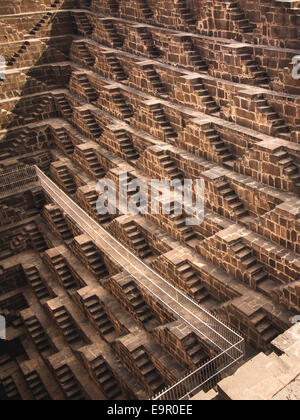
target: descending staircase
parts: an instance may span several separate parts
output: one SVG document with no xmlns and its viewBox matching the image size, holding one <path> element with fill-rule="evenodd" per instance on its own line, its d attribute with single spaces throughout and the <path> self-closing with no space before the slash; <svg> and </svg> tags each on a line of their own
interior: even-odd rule
<svg viewBox="0 0 300 420">
<path fill-rule="evenodd" d="M 185 288 L 193 297 L 198 303 L 204 303 L 210 296 L 206 289 L 202 284 L 198 274 L 188 262 L 184 262 L 184 263 L 176 267 L 176 270 L 181 278 L 184 279 Z"/>
<path fill-rule="evenodd" d="M 194 364 L 199 367 L 200 366 L 206 361 L 208 360 L 208 357 L 203 348 L 199 342 L 196 335 L 192 333 L 182 341 L 182 344 L 187 354 Z"/>
<path fill-rule="evenodd" d="M 133 116 L 133 112 L 129 105 L 126 102 L 123 95 L 120 93 L 119 88 L 118 90 L 112 93 L 111 96 L 113 101 L 117 106 L 123 118 L 126 120 L 132 117 Z"/>
<path fill-rule="evenodd" d="M 280 333 L 280 331 L 275 328 L 269 319 L 262 311 L 258 311 L 257 313 L 253 315 L 250 319 L 251 324 L 253 324 L 256 330 L 265 342 L 266 344 L 270 344 Z"/>
<path fill-rule="evenodd" d="M 183 20 L 188 26 L 195 26 L 196 24 L 196 20 L 193 14 L 186 4 L 186 0 L 179 0 L 175 2 L 175 7 L 178 11 L 180 16 Z"/>
<path fill-rule="evenodd" d="M 110 9 L 110 11 L 114 14 L 118 13 L 119 9 L 119 5 L 118 0 L 107 0 L 107 4 Z"/>
<path fill-rule="evenodd" d="M 42 97 L 41 103 L 39 103 L 35 109 L 36 110 L 32 112 L 30 118 L 33 118 L 34 120 L 35 121 L 40 119 L 43 113 L 49 104 L 52 100 L 52 96 Z"/>
<path fill-rule="evenodd" d="M 256 258 L 252 249 L 248 246 L 244 244 L 242 240 L 241 240 L 234 244 L 231 248 L 236 257 L 241 263 L 244 269 L 249 275 L 254 283 L 255 288 L 257 288 L 261 290 L 269 285 L 274 285 L 273 281 L 269 279 L 269 275 L 265 270 L 263 266 Z M 272 287 L 269 288 L 272 289 Z"/>
<path fill-rule="evenodd" d="M 176 228 L 184 242 L 189 245 L 189 244 L 193 247 L 194 247 L 194 243 L 197 239 L 197 236 L 192 227 L 186 225 L 186 217 L 182 214 L 175 214 L 175 211 L 176 207 L 174 203 L 171 203 L 171 213 L 169 217 L 171 221 L 176 227 Z"/>
<path fill-rule="evenodd" d="M 81 42 L 76 42 L 76 46 L 79 52 L 80 57 L 87 67 L 93 67 L 95 63 L 95 59 L 89 51 L 84 41 L 79 41 Z"/>
<path fill-rule="evenodd" d="M 244 218 L 249 216 L 249 213 L 240 199 L 233 189 L 231 187 L 228 181 L 220 181 L 216 186 L 217 190 L 237 218 L 241 220 Z"/>
<path fill-rule="evenodd" d="M 151 110 L 153 115 L 154 121 L 158 123 L 163 131 L 164 133 L 164 137 L 171 142 L 174 142 L 177 138 L 178 136 L 176 132 L 170 123 L 165 113 L 161 104 L 156 104 L 151 106 Z"/>
<path fill-rule="evenodd" d="M 100 333 L 103 337 L 115 331 L 114 325 L 109 318 L 105 310 L 101 305 L 99 299 L 95 295 L 90 297 L 84 300 L 84 305 L 86 309 L 91 316 L 93 320 L 95 325 Z"/>
<path fill-rule="evenodd" d="M 122 390 L 119 383 L 116 379 L 105 360 L 101 356 L 90 362 L 90 365 L 94 376 L 97 381 L 100 385 L 102 390 L 106 397 L 110 400 L 115 400 L 119 399 L 122 395 Z"/>
<path fill-rule="evenodd" d="M 142 346 L 141 346 L 132 353 L 131 354 L 134 361 L 135 366 L 139 371 L 143 378 L 143 379 L 148 385 L 152 391 L 153 395 L 155 395 L 162 391 L 166 384 L 164 380 L 159 372 L 154 365 L 151 360 Z"/>
<path fill-rule="evenodd" d="M 61 255 L 57 255 L 51 259 L 51 262 L 52 266 L 60 280 L 61 283 L 66 290 L 73 290 L 78 288 L 79 286 L 77 282 L 67 264 L 63 256 Z"/>
<path fill-rule="evenodd" d="M 142 66 L 146 79 L 149 80 L 150 84 L 159 95 L 166 95 L 167 91 L 160 78 L 160 77 L 156 71 L 154 65 L 150 64 L 147 64 Z"/>
<path fill-rule="evenodd" d="M 267 120 L 271 124 L 273 132 L 272 134 L 288 141 L 290 141 L 291 134 L 289 128 L 286 124 L 284 120 L 282 120 L 279 116 L 268 103 L 264 96 L 260 94 L 254 101 L 257 111 L 264 116 Z"/>
<path fill-rule="evenodd" d="M 138 3 L 139 9 L 142 15 L 145 20 L 152 19 L 154 14 L 150 7 L 149 8 L 148 1 L 146 0 L 138 0 Z"/>
<path fill-rule="evenodd" d="M 74 400 L 76 401 L 85 400 L 85 398 L 75 377 L 68 365 L 65 365 L 61 367 L 56 369 L 55 372 L 56 377 L 63 391 L 66 396 L 67 400 Z"/>
<path fill-rule="evenodd" d="M 158 58 L 161 54 L 159 50 L 155 45 L 152 36 L 149 32 L 147 28 L 142 26 L 137 28 L 138 34 L 142 43 L 144 46 L 148 56 L 155 58 Z"/>
<path fill-rule="evenodd" d="M 295 163 L 293 158 L 284 150 L 281 150 L 273 154 L 278 160 L 278 164 L 284 168 L 283 170 L 284 174 L 288 176 L 292 181 L 297 188 L 300 188 L 300 169 L 299 165 Z"/>
<path fill-rule="evenodd" d="M 69 345 L 71 345 L 77 343 L 81 341 L 81 338 L 79 333 L 71 317 L 65 308 L 66 307 L 61 307 L 59 308 L 54 310 L 53 312 L 55 320 L 58 326 L 65 338 Z"/>
<path fill-rule="evenodd" d="M 15 382 L 12 377 L 13 376 L 8 376 L 0 381 L 3 387 L 5 395 L 6 395 L 7 399 L 11 401 L 16 400 L 22 400 L 21 396 L 19 392 Z"/>
<path fill-rule="evenodd" d="M 205 107 L 205 113 L 212 114 L 217 113 L 220 109 L 219 107 L 204 85 L 201 78 L 196 78 L 198 79 L 194 79 L 191 83 L 191 86 L 196 94 L 201 98 L 202 106 Z"/>
<path fill-rule="evenodd" d="M 253 76 L 254 82 L 255 80 L 255 85 L 259 86 L 263 88 L 270 89 L 270 79 L 267 73 L 263 71 L 258 63 L 258 61 L 253 57 L 251 53 L 250 53 L 244 52 L 246 53 L 239 54 L 242 64 L 245 68 L 246 72 Z"/>
<path fill-rule="evenodd" d="M 71 156 L 73 155 L 75 148 L 69 136 L 64 128 L 56 128 L 54 137 L 57 145 L 66 155 Z"/>
<path fill-rule="evenodd" d="M 81 249 L 84 254 L 84 255 L 88 262 L 89 266 L 98 278 L 100 279 L 109 275 L 107 268 L 100 253 L 92 242 L 89 242 L 81 245 Z"/>
<path fill-rule="evenodd" d="M 123 44 L 123 41 L 121 37 L 118 33 L 114 25 L 111 20 L 104 19 L 106 20 L 102 20 L 103 26 L 110 39 L 110 40 L 112 47 L 117 48 L 122 48 Z"/>
<path fill-rule="evenodd" d="M 67 119 L 68 120 L 72 118 L 73 112 L 71 107 L 67 99 L 64 94 L 65 93 L 60 93 L 58 94 L 54 94 L 55 104 L 56 102 L 57 107 L 61 114 L 63 118 Z M 63 128 L 60 128 L 60 130 L 63 130 Z"/>
<path fill-rule="evenodd" d="M 99 224 L 103 224 L 110 223 L 112 219 L 110 214 L 102 215 L 99 214 L 97 210 L 97 203 L 99 196 L 99 194 L 94 190 L 93 190 L 84 194 L 86 204 L 88 208 L 88 212 L 97 220 Z"/>
<path fill-rule="evenodd" d="M 154 314 L 144 300 L 140 292 L 133 281 L 128 281 L 130 282 L 122 287 L 123 292 L 134 313 L 140 321 L 144 325 L 155 318 Z"/>
<path fill-rule="evenodd" d="M 138 159 L 139 155 L 136 149 L 135 148 L 133 143 L 131 139 L 127 133 L 124 129 L 121 129 L 115 132 L 115 136 L 120 146 L 121 151 L 126 157 L 128 161 L 134 161 Z"/>
<path fill-rule="evenodd" d="M 83 120 L 87 127 L 90 133 L 93 137 L 97 139 L 98 138 L 102 135 L 102 130 L 97 123 L 94 116 L 91 112 L 90 110 L 85 110 L 80 112 Z"/>
<path fill-rule="evenodd" d="M 26 328 L 36 347 L 40 354 L 48 351 L 52 348 L 47 336 L 42 326 L 36 316 L 33 316 L 27 319 L 24 319 L 24 323 Z"/>
<path fill-rule="evenodd" d="M 88 165 L 91 171 L 97 180 L 99 180 L 105 177 L 106 176 L 106 172 L 99 162 L 96 154 L 94 150 L 92 148 L 90 149 L 86 149 L 82 151 L 84 158 Z"/>
<path fill-rule="evenodd" d="M 214 152 L 223 165 L 231 169 L 233 169 L 236 160 L 229 150 L 220 136 L 214 128 L 210 127 L 210 128 L 205 129 L 204 128 L 203 133 L 208 140 Z"/>
<path fill-rule="evenodd" d="M 92 87 L 86 74 L 78 74 L 76 77 L 81 87 L 83 88 L 84 92 L 85 95 L 90 103 L 97 102 L 98 98 L 98 94 L 97 93 Z"/>
<path fill-rule="evenodd" d="M 25 275 L 29 284 L 33 290 L 39 301 L 51 297 L 49 292 L 44 283 L 36 266 L 32 266 L 25 269 L 24 268 Z"/>
<path fill-rule="evenodd" d="M 65 220 L 62 212 L 59 207 L 53 206 L 52 207 L 48 207 L 46 213 L 46 217 L 48 214 L 57 231 L 64 241 L 65 240 L 69 240 L 73 238 L 73 235 Z"/>
<path fill-rule="evenodd" d="M 71 195 L 75 194 L 77 190 L 77 186 L 72 175 L 71 174 L 67 166 L 65 165 L 61 165 L 60 167 L 56 167 L 55 169 L 55 173 L 57 176 L 59 180 L 61 185 L 65 191 L 66 192 Z"/>
<path fill-rule="evenodd" d="M 175 180 L 183 180 L 184 176 L 177 167 L 176 163 L 174 161 L 165 151 L 161 151 L 158 155 L 159 163 L 160 161 L 160 166 L 163 170 L 166 175 L 167 178 L 172 181 Z"/>
<path fill-rule="evenodd" d="M 111 52 L 107 52 L 109 53 L 105 53 L 105 55 L 107 62 L 109 65 L 112 71 L 116 76 L 116 78 L 118 81 L 122 81 L 127 80 L 128 77 L 126 75 L 122 66 L 120 62 L 116 56 L 115 53 Z"/>
<path fill-rule="evenodd" d="M 43 401 L 52 400 L 50 397 L 48 392 L 39 375 L 36 371 L 32 371 L 32 372 L 25 374 L 24 377 L 25 380 L 35 400 L 39 401 Z"/>
<path fill-rule="evenodd" d="M 89 36 L 92 34 L 94 29 L 93 26 L 85 13 L 82 12 L 78 13 L 78 11 L 75 15 L 75 19 L 78 32 L 80 34 L 88 37 Z"/>
<path fill-rule="evenodd" d="M 131 243 L 133 248 L 135 249 L 137 253 L 140 258 L 145 259 L 154 255 L 152 251 L 149 246 L 148 242 L 138 229 L 133 220 L 126 225 L 125 224 L 124 228 L 127 238 L 129 239 Z"/>
<path fill-rule="evenodd" d="M 45 251 L 49 248 L 43 236 L 38 227 L 35 223 L 26 226 L 26 232 L 28 235 L 32 245 L 34 249 L 35 249 L 40 253 L 44 252 Z"/>
<path fill-rule="evenodd" d="M 251 24 L 249 20 L 247 19 L 246 18 L 244 12 L 240 9 L 239 4 L 237 1 L 231 1 L 229 2 L 229 6 L 227 10 L 231 18 L 235 23 L 241 32 L 246 33 L 253 33 L 254 29 L 255 29 L 255 25 Z"/>
<path fill-rule="evenodd" d="M 184 37 L 182 46 L 183 44 L 184 51 L 188 56 L 193 67 L 195 71 L 202 72 L 206 72 L 208 71 L 208 67 L 205 61 L 201 58 L 200 54 L 196 51 L 192 41 L 189 37 Z"/>
</svg>

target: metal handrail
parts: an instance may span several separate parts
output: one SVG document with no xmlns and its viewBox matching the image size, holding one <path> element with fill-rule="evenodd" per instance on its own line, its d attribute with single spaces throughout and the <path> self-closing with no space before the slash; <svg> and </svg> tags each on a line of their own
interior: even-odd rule
<svg viewBox="0 0 300 420">
<path fill-rule="evenodd" d="M 191 384 L 198 374 L 215 365 L 216 368 L 222 367 L 222 371 L 228 368 L 244 357 L 244 339 L 231 329 L 179 290 L 141 261 L 115 238 L 94 220 L 36 166 L 36 172 L 42 187 L 67 215 L 85 231 L 87 227 L 91 231 L 86 233 L 94 242 L 97 237 L 107 245 L 114 252 L 109 255 L 119 266 L 122 260 L 126 259 L 126 254 L 132 257 L 136 262 L 154 275 L 169 288 L 173 290 L 179 295 L 197 308 L 197 312 L 204 314 L 206 318 L 210 321 L 210 325 L 183 305 L 165 290 L 148 277 L 146 273 L 142 271 L 127 258 L 126 262 L 133 270 L 133 274 L 125 268 L 124 272 L 128 274 L 133 278 L 157 300 L 170 310 L 176 317 L 190 326 L 192 330 L 210 342 L 220 353 L 213 359 L 184 378 L 164 393 L 156 398 L 159 399 L 173 394 L 173 391 L 185 383 L 190 389 L 189 380 Z M 209 337 L 194 324 L 163 300 L 164 294 L 170 300 L 179 306 L 201 324 L 203 328 L 209 331 Z M 155 292 L 147 287 L 136 275 L 137 272 L 153 286 L 162 292 L 162 296 L 158 296 Z M 182 398 L 194 391 L 192 389 L 186 390 L 184 385 L 185 393 L 181 392 Z M 220 372 L 215 373 L 215 368 L 212 374 L 204 383 L 205 383 L 220 373 Z M 124 251 L 124 254 L 120 253 L 117 249 L 113 247 L 113 243 Z M 100 235 L 101 230 L 110 240 L 110 242 Z M 202 383 L 196 385 L 195 389 L 204 386 Z M 117 253 L 118 259 L 112 254 Z"/>
</svg>

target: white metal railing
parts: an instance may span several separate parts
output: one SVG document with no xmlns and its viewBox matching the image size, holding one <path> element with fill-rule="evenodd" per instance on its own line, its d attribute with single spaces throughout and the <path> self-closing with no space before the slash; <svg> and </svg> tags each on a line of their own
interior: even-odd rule
<svg viewBox="0 0 300 420">
<path fill-rule="evenodd" d="M 25 167 L 21 167 L 18 169 L 11 171 L 0 172 L 0 195 L 13 191 L 16 191 L 25 187 L 28 187 L 29 184 L 34 183 L 38 181 L 38 177 L 35 166 L 27 166 Z"/>
<path fill-rule="evenodd" d="M 124 272 L 128 274 L 145 290 L 173 314 L 177 320 L 181 320 L 191 327 L 194 332 L 214 350 L 216 357 L 155 398 L 158 399 L 185 399 L 192 395 L 203 387 L 207 387 L 212 383 L 225 371 L 244 357 L 244 339 L 238 334 L 199 305 L 141 261 L 94 220 L 36 166 L 36 172 L 42 187 L 54 202 L 96 243 L 100 241 L 105 245 L 105 252 L 109 252 L 109 256 L 120 266 L 125 267 Z"/>
</svg>

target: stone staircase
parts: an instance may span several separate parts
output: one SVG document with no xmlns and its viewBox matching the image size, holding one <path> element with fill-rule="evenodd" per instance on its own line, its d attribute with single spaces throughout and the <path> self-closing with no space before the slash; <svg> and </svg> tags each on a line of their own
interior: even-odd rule
<svg viewBox="0 0 300 420">
<path fill-rule="evenodd" d="M 123 95 L 122 94 L 119 89 L 116 89 L 116 91 L 111 93 L 111 97 L 113 102 L 117 107 L 123 119 L 126 120 L 130 119 L 133 115 L 133 112 L 131 108 L 126 102 Z"/>
<path fill-rule="evenodd" d="M 138 159 L 139 155 L 136 149 L 135 148 L 133 143 L 127 132 L 123 129 L 121 129 L 117 131 L 116 130 L 115 135 L 116 139 L 120 146 L 121 152 L 121 153 L 125 155 L 127 160 L 130 161 L 134 161 Z"/>
<path fill-rule="evenodd" d="M 167 91 L 163 83 L 162 82 L 160 77 L 158 73 L 157 73 L 153 64 L 145 64 L 141 63 L 140 65 L 144 73 L 146 78 L 150 83 L 155 92 L 159 95 L 163 96 L 167 95 Z"/>
<path fill-rule="evenodd" d="M 122 48 L 123 44 L 123 41 L 121 37 L 118 33 L 115 26 L 111 20 L 109 19 L 103 19 L 102 22 L 104 29 L 108 36 L 110 40 L 110 43 L 113 48 Z"/>
<path fill-rule="evenodd" d="M 199 367 L 204 364 L 204 362 L 208 360 L 208 357 L 203 348 L 199 342 L 195 334 L 191 333 L 189 336 L 182 340 L 182 345 L 185 350 L 186 353 L 194 365 L 198 366 Z"/>
<path fill-rule="evenodd" d="M 254 255 L 253 250 L 248 246 L 244 244 L 242 240 L 239 240 L 238 242 L 231 246 L 231 249 L 237 259 L 243 267 L 245 273 L 248 273 L 251 283 L 250 285 L 262 291 L 267 291 L 268 289 L 271 293 L 275 284 L 269 277 L 263 266 L 257 259 Z"/>
<path fill-rule="evenodd" d="M 254 101 L 257 112 L 261 114 L 268 121 L 272 128 L 272 134 L 285 140 L 290 141 L 291 134 L 289 128 L 286 124 L 284 120 L 279 117 L 279 116 L 268 103 L 266 99 L 265 100 L 263 95 L 260 95 L 254 99 Z"/>
<path fill-rule="evenodd" d="M 183 173 L 179 170 L 175 162 L 169 154 L 168 154 L 164 151 L 160 151 L 158 155 L 157 155 L 159 162 L 159 164 L 164 173 L 169 180 L 173 181 L 178 179 L 179 180 L 183 181 L 184 177 Z"/>
<path fill-rule="evenodd" d="M 100 253 L 92 242 L 88 242 L 81 245 L 81 250 L 84 255 L 84 256 L 88 263 L 88 265 L 93 272 L 97 277 L 99 279 L 100 279 L 109 275 L 107 268 Z"/>
<path fill-rule="evenodd" d="M 112 219 L 110 214 L 102 215 L 100 215 L 97 210 L 97 203 L 99 196 L 99 195 L 96 190 L 82 191 L 82 189 L 79 189 L 84 197 L 83 200 L 85 201 L 80 201 L 82 206 L 88 213 L 89 214 L 102 225 L 105 224 L 110 223 Z"/>
<path fill-rule="evenodd" d="M 181 240 L 188 245 L 194 248 L 196 244 L 197 240 L 197 235 L 194 231 L 192 227 L 186 225 L 186 219 L 185 215 L 181 214 L 175 214 L 176 206 L 177 205 L 173 202 L 170 209 L 171 211 L 169 218 L 179 235 Z"/>
<path fill-rule="evenodd" d="M 59 179 L 58 180 L 60 185 L 67 194 L 71 195 L 75 194 L 77 190 L 77 186 L 75 182 L 71 172 L 65 164 L 60 164 L 62 165 L 55 165 L 55 169 L 51 164 L 51 168 L 50 170 L 52 174 L 54 171 L 55 177 Z"/>
<path fill-rule="evenodd" d="M 84 41 L 79 41 L 81 42 L 76 42 L 76 46 L 79 53 L 80 59 L 84 62 L 87 67 L 93 67 L 95 63 L 95 59 L 89 51 Z"/>
<path fill-rule="evenodd" d="M 54 99 L 59 112 L 62 116 L 64 118 L 68 120 L 72 119 L 73 111 L 71 107 L 67 98 L 66 98 L 64 93 L 60 93 L 58 94 L 54 94 Z M 62 128 L 58 129 L 56 129 L 56 131 L 61 130 L 65 130 Z"/>
<path fill-rule="evenodd" d="M 32 118 L 34 121 L 39 120 L 40 120 L 44 113 L 46 109 L 52 101 L 52 96 L 46 96 L 48 97 L 43 97 L 40 103 L 36 106 L 34 111 L 31 113 L 30 118 Z"/>
<path fill-rule="evenodd" d="M 196 20 L 193 14 L 187 5 L 186 0 L 176 0 L 174 4 L 175 7 L 183 21 L 189 26 L 195 26 L 196 24 Z"/>
<path fill-rule="evenodd" d="M 32 266 L 24 268 L 24 272 L 27 280 L 29 284 L 33 290 L 39 301 L 46 299 L 51 297 L 49 291 L 45 285 L 43 280 L 37 267 L 32 265 Z"/>
<path fill-rule="evenodd" d="M 42 253 L 48 249 L 49 248 L 45 240 L 43 235 L 36 224 L 37 223 L 32 223 L 28 225 L 27 225 L 25 229 L 27 234 L 28 234 L 30 240 L 33 247 L 38 253 Z"/>
<path fill-rule="evenodd" d="M 87 109 L 88 110 L 85 110 L 81 111 L 81 116 L 88 130 L 92 136 L 96 139 L 98 139 L 102 134 L 102 130 L 97 123 L 94 116 L 91 111 Z"/>
<path fill-rule="evenodd" d="M 157 369 L 154 365 L 151 360 L 142 346 L 131 353 L 132 358 L 137 369 L 138 369 L 144 380 L 152 391 L 153 395 L 155 395 L 162 391 L 166 386 L 165 382 L 163 378 Z"/>
<path fill-rule="evenodd" d="M 141 13 L 141 14 L 145 20 L 152 19 L 154 14 L 151 8 L 150 8 L 147 0 L 137 0 L 138 6 Z"/>
<path fill-rule="evenodd" d="M 145 49 L 145 54 L 150 57 L 157 58 L 160 56 L 160 52 L 158 48 L 155 45 L 151 34 L 148 30 L 147 27 L 141 26 L 137 28 L 137 32 L 141 42 L 143 45 Z"/>
<path fill-rule="evenodd" d="M 112 322 L 108 316 L 104 308 L 101 304 L 97 296 L 92 296 L 85 299 L 83 303 L 85 308 L 93 320 L 93 322 L 97 329 L 100 333 L 102 337 L 104 337 L 110 334 L 115 332 L 115 328 Z"/>
<path fill-rule="evenodd" d="M 86 149 L 82 150 L 82 153 L 87 164 L 90 170 L 93 174 L 96 179 L 96 180 L 100 180 L 106 176 L 106 172 L 104 168 L 101 165 L 94 150 L 91 147 L 90 149 Z"/>
<path fill-rule="evenodd" d="M 125 282 L 120 285 L 124 297 L 121 298 L 123 299 L 125 298 L 129 306 L 134 317 L 138 320 L 145 326 L 149 322 L 155 319 L 155 317 L 149 306 L 146 303 L 139 290 L 135 284 L 131 279 L 127 279 L 129 280 Z"/>
<path fill-rule="evenodd" d="M 203 72 L 207 73 L 208 69 L 206 62 L 202 59 L 200 55 L 196 50 L 191 39 L 188 37 L 186 37 L 182 39 L 182 45 L 185 53 L 188 57 L 193 67 L 193 70 L 199 72 Z"/>
<path fill-rule="evenodd" d="M 130 222 L 124 226 L 124 230 L 127 237 L 130 241 L 133 247 L 138 255 L 141 259 L 146 259 L 153 256 L 154 255 L 152 251 L 149 246 L 148 242 L 139 230 L 134 221 Z"/>
<path fill-rule="evenodd" d="M 76 289 L 80 286 L 77 281 L 74 277 L 65 259 L 62 255 L 57 255 L 51 258 L 51 267 L 55 272 L 60 282 L 64 288 L 65 290 L 69 290 L 71 291 Z"/>
<path fill-rule="evenodd" d="M 220 196 L 222 196 L 224 200 L 233 213 L 236 218 L 241 221 L 245 218 L 249 216 L 249 213 L 242 202 L 239 197 L 231 187 L 228 181 L 221 181 L 216 184 L 216 188 Z"/>
<path fill-rule="evenodd" d="M 3 389 L 6 396 L 8 400 L 13 401 L 22 400 L 22 399 L 16 384 L 12 376 L 7 376 L 9 377 L 3 378 L 4 379 L 0 380 L 0 384 L 2 384 Z"/>
<path fill-rule="evenodd" d="M 81 12 L 77 12 L 74 16 L 75 17 L 75 21 L 77 28 L 78 33 L 84 36 L 88 37 L 92 34 L 94 29 L 86 13 Z"/>
<path fill-rule="evenodd" d="M 202 131 L 205 136 L 209 142 L 213 150 L 213 152 L 216 156 L 218 161 L 226 167 L 230 169 L 233 169 L 236 160 L 235 158 L 231 153 L 228 148 L 215 129 L 211 126 L 208 128 L 206 128 Z"/>
<path fill-rule="evenodd" d="M 116 79 L 119 81 L 123 81 L 128 79 L 127 75 L 125 73 L 123 68 L 120 62 L 116 56 L 115 53 L 111 52 L 106 52 L 108 53 L 104 53 L 108 64 L 109 64 L 110 67 L 112 72 L 116 75 Z"/>
<path fill-rule="evenodd" d="M 82 73 L 84 74 L 77 74 L 76 77 L 77 80 L 84 92 L 85 97 L 87 98 L 88 102 L 92 103 L 97 102 L 98 98 L 98 95 L 91 85 L 89 80 L 86 74 Z"/>
<path fill-rule="evenodd" d="M 123 393 L 119 383 L 115 377 L 106 361 L 100 356 L 89 363 L 93 373 L 93 374 L 97 382 L 100 386 L 102 391 L 109 400 L 115 400 L 120 399 Z"/>
<path fill-rule="evenodd" d="M 254 29 L 255 29 L 255 25 L 251 24 L 249 20 L 246 18 L 244 13 L 241 9 L 238 2 L 236 1 L 225 1 L 228 5 L 227 10 L 231 19 L 236 25 L 242 33 L 253 33 Z"/>
<path fill-rule="evenodd" d="M 220 109 L 213 97 L 210 95 L 203 82 L 201 78 L 194 78 L 189 80 L 191 87 L 195 93 L 196 94 L 201 98 L 202 105 L 206 114 L 213 114 L 218 113 Z"/>
<path fill-rule="evenodd" d="M 52 400 L 50 397 L 48 392 L 39 375 L 36 371 L 32 371 L 24 375 L 24 377 L 25 381 L 29 388 L 35 400 L 39 401 L 43 401 Z"/>
<path fill-rule="evenodd" d="M 77 343 L 82 341 L 79 333 L 75 325 L 73 320 L 64 306 L 61 307 L 53 310 L 52 312 L 55 320 L 59 328 L 69 345 L 73 345 Z"/>
<path fill-rule="evenodd" d="M 160 126 L 164 133 L 164 137 L 165 137 L 167 141 L 174 142 L 175 142 L 178 136 L 176 132 L 170 123 L 163 109 L 162 105 L 158 103 L 150 106 L 154 121 Z"/>
<path fill-rule="evenodd" d="M 265 313 L 262 311 L 258 311 L 257 313 L 253 315 L 250 319 L 250 323 L 254 326 L 257 332 L 259 333 L 266 344 L 270 344 L 280 333 L 280 331 L 276 329 Z"/>
<path fill-rule="evenodd" d="M 73 238 L 73 235 L 70 229 L 65 220 L 62 212 L 59 207 L 54 205 L 49 205 L 51 206 L 46 206 L 44 210 L 44 214 L 46 218 L 46 220 L 49 220 L 50 224 L 52 224 L 56 231 L 60 236 L 63 240 L 67 241 Z"/>
<path fill-rule="evenodd" d="M 76 378 L 70 367 L 66 364 L 56 369 L 55 370 L 55 375 L 68 401 L 69 400 L 78 401 L 85 400 L 85 398 L 83 394 Z"/>
<path fill-rule="evenodd" d="M 241 64 L 244 68 L 247 74 L 251 75 L 252 76 L 256 86 L 260 86 L 261 87 L 269 90 L 270 88 L 270 79 L 268 75 L 265 71 L 263 71 L 255 57 L 252 54 L 252 52 L 242 51 L 245 49 L 242 49 L 239 55 L 240 61 L 241 59 Z"/>
<path fill-rule="evenodd" d="M 190 296 L 191 295 L 194 299 L 194 300 L 201 304 L 205 302 L 210 296 L 205 287 L 203 286 L 200 278 L 196 271 L 193 268 L 189 262 L 185 262 L 175 268 L 180 277 L 184 282 L 184 288 Z"/>
<path fill-rule="evenodd" d="M 43 328 L 36 316 L 32 316 L 28 318 L 25 317 L 23 318 L 26 329 L 28 333 L 35 345 L 39 353 L 47 353 L 52 347 L 46 334 L 46 333 Z"/>
<path fill-rule="evenodd" d="M 74 152 L 75 147 L 70 138 L 70 137 L 64 128 L 56 128 L 55 131 L 54 137 L 56 145 L 68 156 L 72 156 Z"/>
<path fill-rule="evenodd" d="M 288 152 L 282 149 L 281 150 L 275 153 L 274 154 L 274 155 L 278 161 L 278 163 L 283 169 L 284 174 L 291 180 L 297 189 L 300 189 L 300 167 L 288 153 Z"/>
</svg>

